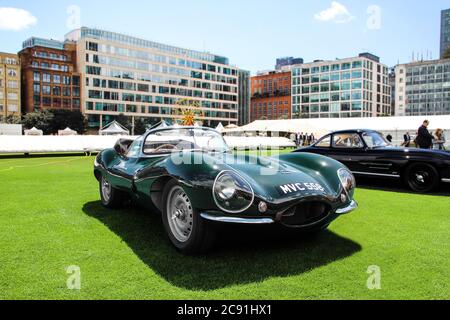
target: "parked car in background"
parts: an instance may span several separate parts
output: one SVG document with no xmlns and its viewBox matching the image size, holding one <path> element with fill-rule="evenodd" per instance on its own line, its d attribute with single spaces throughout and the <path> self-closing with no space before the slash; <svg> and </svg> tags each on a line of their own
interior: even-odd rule
<svg viewBox="0 0 450 320">
<path fill-rule="evenodd" d="M 121 206 L 130 198 L 153 211 L 161 213 L 162 221 L 171 242 L 179 250 L 185 253 L 205 252 L 211 247 L 216 235 L 211 223 L 264 224 L 277 224 L 304 232 L 320 232 L 339 216 L 353 211 L 358 206 L 353 198 L 355 183 L 354 176 L 344 165 L 332 159 L 312 154 L 285 154 L 278 159 L 231 154 L 223 138 L 218 132 L 205 128 L 183 127 L 151 130 L 136 140 L 119 140 L 114 149 L 106 149 L 97 156 L 94 167 L 94 174 L 99 183 L 99 191 L 102 203 L 107 208 L 116 208 Z"/>
<path fill-rule="evenodd" d="M 295 153 L 311 153 L 323 155 L 334 159 L 344 164 L 357 176 L 382 177 L 401 179 L 413 190 L 417 192 L 429 192 L 437 188 L 441 182 L 450 182 L 450 153 L 442 151 L 411 148 L 404 148 L 392 147 L 382 134 L 373 130 L 345 130 L 326 135 L 312 146 L 296 150 Z"/>
</svg>

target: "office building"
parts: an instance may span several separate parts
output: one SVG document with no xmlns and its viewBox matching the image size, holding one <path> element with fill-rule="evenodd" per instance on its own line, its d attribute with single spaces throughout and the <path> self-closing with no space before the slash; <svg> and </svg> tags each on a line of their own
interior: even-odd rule
<svg viewBox="0 0 450 320">
<path fill-rule="evenodd" d="M 291 118 L 291 71 L 271 71 L 269 72 L 263 72 L 251 78 L 251 101 L 250 122 L 257 120 L 266 120 L 287 119 Z"/>
<path fill-rule="evenodd" d="M 239 78 L 239 102 L 238 125 L 241 126 L 248 124 L 250 121 L 250 114 L 251 92 L 250 71 L 242 70 L 238 70 Z"/>
<path fill-rule="evenodd" d="M 443 59 L 443 56 L 446 49 L 450 47 L 450 9 L 446 9 L 448 10 L 443 10 L 441 13 L 441 26 L 440 47 L 440 58 Z"/>
<path fill-rule="evenodd" d="M 292 67 L 292 93 L 293 99 L 292 118 L 334 118 L 387 116 L 391 114 L 391 90 L 388 80 L 388 69 L 386 65 L 380 63 L 380 59 L 376 56 L 369 53 L 363 53 L 356 57 L 349 58 L 332 61 L 317 61 Z"/>
<path fill-rule="evenodd" d="M 284 68 L 282 67 L 287 67 L 289 66 L 303 64 L 304 60 L 301 58 L 288 57 L 284 57 L 282 58 L 278 58 L 276 61 L 276 65 L 275 69 L 277 70 L 281 70 Z"/>
<path fill-rule="evenodd" d="M 21 99 L 20 76 L 20 64 L 18 54 L 4 53 L 0 52 L 0 122 L 6 122 L 6 117 L 10 117 L 12 116 L 20 119 L 21 113 Z"/>
<path fill-rule="evenodd" d="M 75 111 L 81 111 L 81 93 L 82 84 L 80 81 L 80 75 L 77 71 L 76 58 L 76 45 L 71 42 L 64 42 L 53 40 L 33 37 L 23 42 L 23 49 L 18 53 L 21 60 L 22 78 L 22 91 L 23 111 L 26 113 L 47 109 L 63 109 Z"/>
<path fill-rule="evenodd" d="M 443 115 L 450 115 L 450 59 L 444 60 L 436 60 L 416 62 L 397 65 L 395 69 L 396 77 L 396 108 L 395 112 L 396 116 L 420 116 Z"/>
<path fill-rule="evenodd" d="M 90 128 L 106 125 L 121 113 L 134 121 L 135 117 L 144 117 L 156 122 L 162 119 L 170 121 L 180 118 L 177 102 L 185 98 L 194 104 L 199 104 L 200 108 L 197 112 L 198 119 L 208 126 L 214 126 L 221 122 L 225 125 L 238 123 L 238 69 L 230 65 L 227 58 L 209 53 L 180 48 L 112 32 L 84 27 L 66 34 L 66 40 L 77 42 L 77 63 L 82 75 L 82 82 L 85 87 L 82 97 L 82 108 L 87 116 Z"/>
</svg>

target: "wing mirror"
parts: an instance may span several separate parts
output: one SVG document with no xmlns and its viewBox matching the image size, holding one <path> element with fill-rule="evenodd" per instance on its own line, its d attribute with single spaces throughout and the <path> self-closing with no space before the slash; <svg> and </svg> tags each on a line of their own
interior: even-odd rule
<svg viewBox="0 0 450 320">
<path fill-rule="evenodd" d="M 133 140 L 129 139 L 119 139 L 116 143 L 114 147 L 114 149 L 118 155 L 123 156 L 125 156 L 128 152 L 132 143 L 133 143 Z"/>
</svg>

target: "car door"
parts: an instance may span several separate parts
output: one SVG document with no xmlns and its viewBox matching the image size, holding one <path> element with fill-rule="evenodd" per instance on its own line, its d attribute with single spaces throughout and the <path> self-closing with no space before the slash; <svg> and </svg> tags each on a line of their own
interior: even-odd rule
<svg viewBox="0 0 450 320">
<path fill-rule="evenodd" d="M 358 172 L 364 169 L 361 163 L 364 159 L 366 157 L 365 152 L 365 145 L 360 135 L 356 132 L 352 133 L 336 133 L 332 135 L 330 152 L 329 156 L 345 165 L 352 171 Z"/>
</svg>

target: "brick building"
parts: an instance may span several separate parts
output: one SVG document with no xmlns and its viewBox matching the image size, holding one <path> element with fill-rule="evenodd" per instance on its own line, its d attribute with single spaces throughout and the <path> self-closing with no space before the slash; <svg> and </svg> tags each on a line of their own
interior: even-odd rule
<svg viewBox="0 0 450 320">
<path fill-rule="evenodd" d="M 26 113 L 44 109 L 53 109 L 80 110 L 81 104 L 80 100 L 81 94 L 81 89 L 80 76 L 77 72 L 76 57 L 76 44 L 71 42 L 64 42 L 53 40 L 34 38 L 27 39 L 23 44 L 23 50 L 18 53 L 21 60 L 22 76 L 22 100 L 23 112 Z"/>
<path fill-rule="evenodd" d="M 280 119 L 291 119 L 291 71 L 270 71 L 268 72 L 258 73 L 258 75 L 251 78 L 251 101 L 250 122 L 263 119 L 271 120 Z"/>
<path fill-rule="evenodd" d="M 0 53 L 0 122 L 9 116 L 20 118 L 21 112 L 20 75 L 20 64 L 18 56 L 16 54 L 6 53 Z"/>
</svg>

